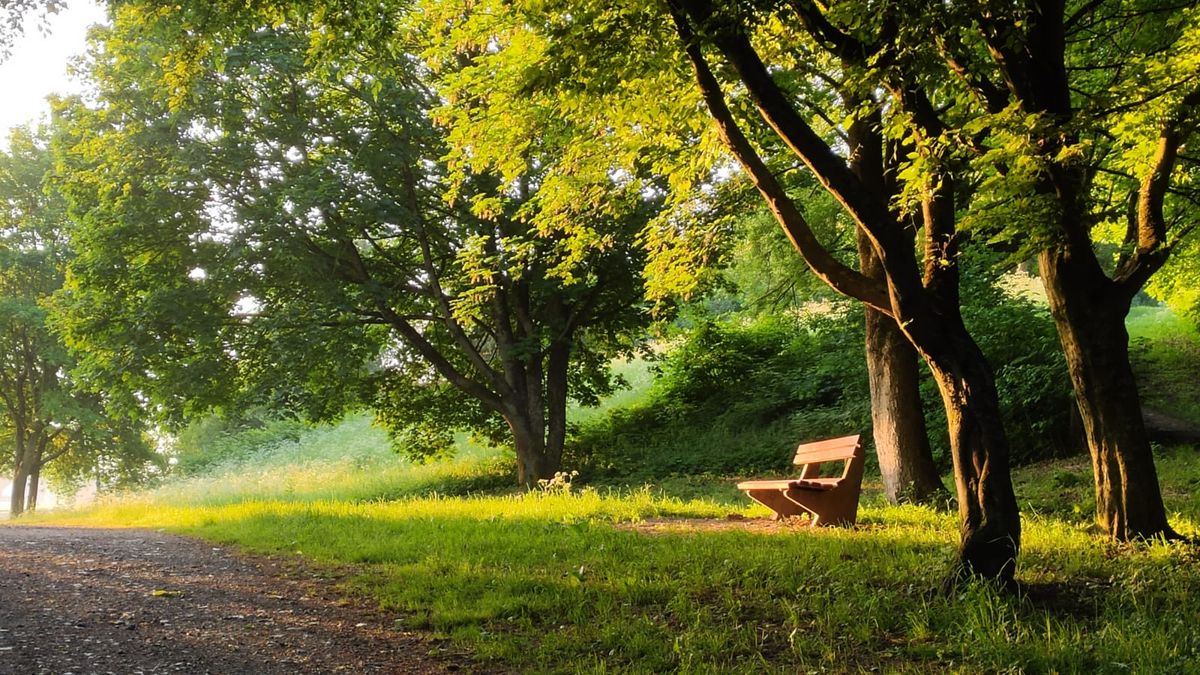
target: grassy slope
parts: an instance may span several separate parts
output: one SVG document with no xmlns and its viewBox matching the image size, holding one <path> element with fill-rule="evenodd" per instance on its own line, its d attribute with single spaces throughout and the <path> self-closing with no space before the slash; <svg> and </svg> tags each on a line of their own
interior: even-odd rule
<svg viewBox="0 0 1200 675">
<path fill-rule="evenodd" d="M 1181 320 L 1165 307 L 1135 307 L 1131 313 L 1128 325 L 1131 338 L 1131 357 L 1139 376 L 1139 391 L 1147 407 L 1200 424 L 1200 388 L 1195 381 L 1200 372 L 1200 335 L 1194 327 Z"/>
<path fill-rule="evenodd" d="M 874 490 L 865 495 L 858 530 L 770 532 L 737 524 L 651 533 L 628 526 L 653 518 L 715 518 L 732 513 L 759 517 L 766 512 L 739 499 L 718 479 L 705 493 L 715 497 L 683 500 L 645 489 L 445 497 L 496 486 L 507 466 L 478 448 L 455 462 L 412 466 L 388 454 L 377 431 L 360 418 L 214 474 L 84 512 L 51 516 L 61 523 L 163 527 L 261 551 L 299 554 L 327 564 L 357 564 L 352 588 L 394 610 L 408 625 L 450 636 L 485 660 L 520 670 L 577 672 L 746 671 L 863 671 L 1200 672 L 1200 568 L 1193 548 L 1177 545 L 1117 547 L 1094 536 L 1090 526 L 1091 488 L 1087 460 L 1078 459 L 1022 469 L 1014 476 L 1026 523 L 1019 577 L 1027 592 L 1022 598 L 1002 597 L 980 587 L 949 595 L 936 591 L 955 549 L 955 516 L 923 508 L 886 506 Z M 1200 464 L 1192 448 L 1165 450 L 1158 463 L 1174 525 L 1187 535 L 1200 535 Z M 1159 373 L 1168 387 L 1195 386 L 1191 381 Z M 1132 330 L 1155 337 L 1158 322 Z"/>
</svg>

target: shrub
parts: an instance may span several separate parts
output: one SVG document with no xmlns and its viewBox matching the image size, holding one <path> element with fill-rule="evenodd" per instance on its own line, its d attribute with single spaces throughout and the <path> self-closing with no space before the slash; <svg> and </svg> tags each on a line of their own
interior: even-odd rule
<svg viewBox="0 0 1200 675">
<path fill-rule="evenodd" d="M 566 465 L 581 470 L 587 479 L 640 481 L 706 473 L 745 475 L 787 470 L 793 447 L 802 440 L 860 432 L 870 439 L 870 405 L 863 348 L 862 309 L 845 302 L 829 305 L 828 311 L 797 316 L 765 316 L 749 321 L 700 319 L 660 361 L 657 378 L 640 401 L 588 421 L 576 429 L 567 450 Z M 1078 448 L 1071 438 L 1071 391 L 1064 361 L 1049 313 L 1037 301 L 1010 293 L 984 278 L 964 284 L 964 318 L 995 369 L 1005 426 L 1009 434 L 1013 463 L 1020 464 L 1066 454 Z M 944 470 L 950 467 L 945 415 L 935 383 L 925 376 L 922 391 L 934 454 Z"/>
<path fill-rule="evenodd" d="M 245 459 L 265 448 L 298 440 L 307 428 L 303 422 L 293 419 L 280 419 L 258 412 L 252 412 L 235 419 L 228 419 L 213 415 L 194 421 L 177 435 L 173 448 L 174 465 L 172 472 L 179 476 L 193 476 L 201 474 L 220 464 Z"/>
<path fill-rule="evenodd" d="M 706 473 L 755 473 L 785 469 L 797 439 L 851 433 L 870 428 L 860 324 L 841 307 L 831 313 L 806 318 L 764 317 L 745 324 L 702 321 L 660 361 L 658 377 L 642 400 L 577 428 L 568 449 L 567 464 L 579 467 L 587 478 L 656 479 L 672 475 Z"/>
<path fill-rule="evenodd" d="M 1075 453 L 1082 447 L 1072 436 L 1071 425 L 1074 403 L 1069 376 L 1054 324 L 1044 304 L 1024 296 L 1011 293 L 985 279 L 967 279 L 963 291 L 963 314 L 966 324 L 993 367 L 1013 463 L 1022 464 Z M 944 410 L 935 386 L 928 381 L 923 394 L 929 414 L 929 428 L 936 443 L 948 447 Z"/>
</svg>

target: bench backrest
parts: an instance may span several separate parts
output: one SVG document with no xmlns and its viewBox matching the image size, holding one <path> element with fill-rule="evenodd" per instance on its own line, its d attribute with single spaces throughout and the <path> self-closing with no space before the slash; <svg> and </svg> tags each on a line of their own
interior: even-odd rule
<svg viewBox="0 0 1200 675">
<path fill-rule="evenodd" d="M 850 474 L 853 465 L 863 463 L 851 461 L 857 457 L 863 456 L 860 450 L 860 435 L 853 435 L 802 444 L 798 447 L 794 460 L 795 465 L 804 466 L 800 477 L 805 478 L 816 477 L 819 473 L 821 464 L 826 462 L 839 461 L 845 462 L 842 474 L 843 479 Z"/>
</svg>

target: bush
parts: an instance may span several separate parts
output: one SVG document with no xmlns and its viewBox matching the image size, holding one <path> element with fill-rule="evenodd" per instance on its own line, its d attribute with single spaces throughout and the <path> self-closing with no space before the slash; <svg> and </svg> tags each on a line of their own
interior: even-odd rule
<svg viewBox="0 0 1200 675">
<path fill-rule="evenodd" d="M 1082 448 L 1072 436 L 1071 425 L 1074 403 L 1069 375 L 1053 321 L 1044 305 L 1026 297 L 1008 293 L 998 285 L 981 279 L 968 279 L 964 286 L 963 316 L 968 328 L 993 367 L 1013 463 L 1018 465 L 1075 453 Z M 930 381 L 923 392 L 927 407 L 935 410 L 930 420 L 931 437 L 947 446 L 945 415 L 936 387 Z"/>
<path fill-rule="evenodd" d="M 260 450 L 287 442 L 296 442 L 307 429 L 304 423 L 294 419 L 278 419 L 259 413 L 250 413 L 240 418 L 231 420 L 212 415 L 193 422 L 176 437 L 173 448 L 174 466 L 171 472 L 179 476 L 193 476 L 202 474 L 220 464 L 246 459 Z"/>
<path fill-rule="evenodd" d="M 795 318 L 768 315 L 749 322 L 701 320 L 660 360 L 658 377 L 640 401 L 590 420 L 576 429 L 567 449 L 566 466 L 580 469 L 586 479 L 641 481 L 707 473 L 746 475 L 787 471 L 793 447 L 802 440 L 861 432 L 870 440 L 870 406 L 863 346 L 861 307 L 840 302 L 824 313 Z M 1071 436 L 1072 391 L 1054 327 L 1045 308 L 1033 300 L 1013 296 L 986 279 L 964 284 L 964 319 L 994 368 L 1014 464 L 1021 464 L 1070 453 L 1078 448 Z M 921 388 L 934 455 L 944 471 L 950 468 L 945 412 L 935 383 L 926 375 Z"/>
<path fill-rule="evenodd" d="M 844 434 L 868 430 L 870 421 L 865 369 L 861 353 L 861 326 L 847 312 L 841 310 L 801 320 L 769 316 L 746 324 L 703 321 L 660 361 L 658 377 L 642 400 L 577 428 L 568 448 L 567 465 L 580 468 L 589 479 L 651 480 L 673 475 L 706 473 L 747 474 L 786 469 L 797 439 Z"/>
</svg>

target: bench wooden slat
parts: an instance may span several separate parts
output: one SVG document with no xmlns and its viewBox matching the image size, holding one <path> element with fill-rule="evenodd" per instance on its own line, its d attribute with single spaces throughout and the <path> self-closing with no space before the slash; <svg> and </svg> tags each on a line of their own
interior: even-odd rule
<svg viewBox="0 0 1200 675">
<path fill-rule="evenodd" d="M 740 482 L 736 486 L 741 490 L 756 489 L 786 489 L 796 479 L 765 479 L 763 480 L 755 480 Z"/>
<path fill-rule="evenodd" d="M 839 479 L 787 479 L 746 481 L 738 483 L 737 488 L 743 490 L 758 490 L 762 489 L 785 490 L 792 488 L 823 490 L 829 490 L 835 488 Z"/>
<path fill-rule="evenodd" d="M 831 449 L 812 452 L 797 453 L 794 460 L 794 464 L 799 465 L 821 463 L 826 462 L 846 460 L 854 456 L 856 445 L 841 449 Z"/>
<path fill-rule="evenodd" d="M 859 436 L 851 436 L 802 445 L 798 447 L 794 459 L 794 464 L 799 465 L 803 464 L 842 460 L 852 457 L 859 443 Z"/>
</svg>

